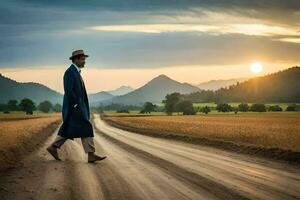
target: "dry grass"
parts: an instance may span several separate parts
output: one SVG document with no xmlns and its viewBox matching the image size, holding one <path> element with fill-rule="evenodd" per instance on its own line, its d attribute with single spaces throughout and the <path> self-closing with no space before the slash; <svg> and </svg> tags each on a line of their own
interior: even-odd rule
<svg viewBox="0 0 300 200">
<path fill-rule="evenodd" d="M 277 147 L 282 149 L 298 151 L 300 152 L 300 113 L 250 113 L 252 114 L 232 115 L 216 115 L 176 116 L 153 116 L 126 117 L 124 116 L 120 117 L 110 116 L 105 118 L 125 127 L 133 128 L 138 132 L 142 130 L 155 133 L 183 135 L 187 135 L 195 137 L 218 139 L 225 141 L 229 141 L 237 143 L 250 144 L 266 147 Z"/>
<path fill-rule="evenodd" d="M 30 116 L 34 118 L 28 118 L 28 116 L 21 116 L 21 114 L 6 114 L 5 118 L 10 120 L 3 120 L 3 117 L 1 118 L 0 123 L 0 164 L 4 166 L 0 166 L 0 170 L 5 168 L 15 161 L 15 159 L 31 151 L 43 141 L 47 137 L 52 133 L 57 126 L 61 121 L 61 114 L 57 113 L 40 116 Z"/>
<path fill-rule="evenodd" d="M 25 119 L 29 119 L 45 117 L 58 116 L 62 114 L 60 113 L 48 113 L 34 112 L 33 115 L 27 115 L 23 112 L 18 111 L 16 112 L 12 112 L 8 114 L 0 113 L 0 121 L 13 120 Z"/>
</svg>

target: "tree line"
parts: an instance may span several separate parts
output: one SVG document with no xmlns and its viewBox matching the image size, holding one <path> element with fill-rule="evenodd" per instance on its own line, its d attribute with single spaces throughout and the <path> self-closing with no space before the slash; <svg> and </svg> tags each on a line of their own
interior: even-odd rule
<svg viewBox="0 0 300 200">
<path fill-rule="evenodd" d="M 24 98 L 19 102 L 14 99 L 9 100 L 6 104 L 0 104 L 0 111 L 2 111 L 4 113 L 9 113 L 13 111 L 22 111 L 26 113 L 27 114 L 33 114 L 33 111 L 37 110 L 45 113 L 54 112 L 61 112 L 62 108 L 63 107 L 59 104 L 58 103 L 53 105 L 50 101 L 46 100 L 41 102 L 37 105 L 30 99 L 28 98 Z"/>
<path fill-rule="evenodd" d="M 186 95 L 181 94 L 177 92 L 169 94 L 168 94 L 162 102 L 165 105 L 164 110 L 166 114 L 171 115 L 175 112 L 182 112 L 184 116 L 185 115 L 194 115 L 198 112 L 201 112 L 207 114 L 212 110 L 214 109 L 218 111 L 219 112 L 233 112 L 236 114 L 239 112 L 268 112 L 266 111 L 275 112 L 279 112 L 284 110 L 278 105 L 270 105 L 268 106 L 262 103 L 255 103 L 250 105 L 247 103 L 240 103 L 238 106 L 234 107 L 227 103 L 216 103 L 216 106 L 214 107 L 205 106 L 201 107 L 202 106 L 195 107 L 193 106 L 193 102 L 187 99 L 185 99 Z M 289 104 L 285 110 L 286 111 L 300 111 L 300 106 L 295 104 Z"/>
</svg>

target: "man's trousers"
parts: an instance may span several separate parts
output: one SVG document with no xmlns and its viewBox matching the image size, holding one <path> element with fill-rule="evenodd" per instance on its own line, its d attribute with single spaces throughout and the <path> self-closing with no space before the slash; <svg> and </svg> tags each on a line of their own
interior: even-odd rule
<svg viewBox="0 0 300 200">
<path fill-rule="evenodd" d="M 81 140 L 85 153 L 94 152 L 95 152 L 95 147 L 93 137 L 82 137 Z M 55 140 L 52 144 L 52 146 L 57 147 L 55 148 L 60 148 L 65 142 L 68 138 L 63 137 L 59 135 L 58 134 Z"/>
</svg>

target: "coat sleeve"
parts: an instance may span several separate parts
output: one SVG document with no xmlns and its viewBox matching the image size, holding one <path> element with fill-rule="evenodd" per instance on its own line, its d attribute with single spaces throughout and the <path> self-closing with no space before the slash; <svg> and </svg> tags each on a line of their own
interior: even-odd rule
<svg viewBox="0 0 300 200">
<path fill-rule="evenodd" d="M 75 94 L 73 89 L 74 83 L 74 77 L 72 77 L 70 73 L 65 73 L 63 78 L 64 84 L 64 88 L 65 94 L 68 98 L 69 101 L 72 107 L 73 106 L 76 104 L 80 105 L 79 104 L 80 102 L 80 98 Z"/>
</svg>

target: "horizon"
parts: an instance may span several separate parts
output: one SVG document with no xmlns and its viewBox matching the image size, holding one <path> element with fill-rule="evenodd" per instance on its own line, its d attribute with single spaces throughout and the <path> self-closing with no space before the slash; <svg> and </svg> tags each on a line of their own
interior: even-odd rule
<svg viewBox="0 0 300 200">
<path fill-rule="evenodd" d="M 76 5 L 69 1 L 64 2 L 39 0 L 13 0 L 2 3 L 0 23 L 3 40 L 1 45 L 0 73 L 19 82 L 37 82 L 62 93 L 63 89 L 62 77 L 64 72 L 71 63 L 68 58 L 74 49 L 83 49 L 89 56 L 82 74 L 88 93 L 93 93 L 101 91 L 113 90 L 123 85 L 128 85 L 134 88 L 140 87 L 147 81 L 160 74 L 164 74 L 173 79 L 180 82 L 185 82 L 195 85 L 212 80 L 223 80 L 239 78 L 249 78 L 264 75 L 300 65 L 299 53 L 300 49 L 299 1 L 282 2 L 278 0 L 252 1 L 240 1 L 228 0 L 220 2 L 212 1 L 181 1 L 176 4 L 166 0 L 146 2 L 136 0 L 130 1 L 121 1 L 103 2 L 93 1 L 87 4 L 82 0 L 76 0 Z M 259 70 L 251 69 L 254 64 L 258 66 Z"/>
<path fill-rule="evenodd" d="M 121 85 L 115 88 L 114 88 L 107 90 L 101 90 L 94 92 L 86 92 L 89 94 L 95 94 L 101 92 L 108 92 L 113 91 L 119 89 L 123 87 L 129 87 L 133 90 L 140 89 L 138 88 L 142 87 L 154 79 L 160 76 L 165 76 L 168 78 L 181 83 L 187 83 L 193 86 L 199 87 L 199 88 L 203 90 L 207 90 L 208 89 L 203 89 L 197 85 L 209 83 L 215 81 L 227 81 L 239 79 L 246 79 L 238 83 L 241 83 L 249 80 L 253 78 L 256 78 L 263 77 L 277 73 L 283 71 L 293 68 L 298 67 L 298 68 L 300 67 L 296 65 L 287 68 L 265 74 L 260 74 L 259 76 L 249 77 L 243 77 L 224 79 L 212 79 L 208 81 L 197 83 L 199 84 L 194 84 L 187 82 L 182 82 L 172 78 L 172 77 L 169 76 L 164 74 L 159 74 L 146 81 L 141 85 L 138 87 L 133 87 L 129 85 Z M 32 81 L 26 81 L 24 82 L 16 80 L 1 73 L 0 72 L 0 76 L 3 76 L 10 79 L 18 82 L 19 83 L 36 83 L 41 84 L 49 88 L 50 89 L 60 93 L 63 95 L 64 93 L 64 91 L 59 91 L 52 88 L 47 85 L 40 83 Z M 235 83 L 236 84 L 231 84 L 233 85 L 237 84 Z"/>
</svg>

